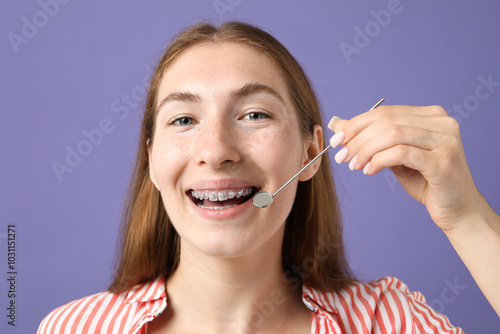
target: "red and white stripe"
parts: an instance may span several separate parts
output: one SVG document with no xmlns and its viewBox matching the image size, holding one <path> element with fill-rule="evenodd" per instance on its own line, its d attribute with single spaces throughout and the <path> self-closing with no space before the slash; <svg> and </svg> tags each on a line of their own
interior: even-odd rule
<svg viewBox="0 0 500 334">
<path fill-rule="evenodd" d="M 369 283 L 358 283 L 338 291 L 325 292 L 303 285 L 303 301 L 312 311 L 311 334 L 356 333 L 463 333 L 462 329 L 453 327 L 446 316 L 439 314 L 427 305 L 423 296 L 418 292 L 411 293 L 405 284 L 393 277 L 385 277 Z M 118 334 L 129 333 L 146 334 L 146 324 L 167 308 L 164 278 L 159 278 L 154 281 L 138 285 L 127 292 L 120 294 L 104 292 L 83 298 L 69 303 L 56 309 L 46 316 L 39 327 L 38 334 L 69 333 L 114 333 Z"/>
<path fill-rule="evenodd" d="M 60 307 L 50 313 L 41 323 L 37 333 L 41 334 L 50 333 L 114 333 L 118 334 L 129 333 L 145 334 L 145 324 L 153 319 L 166 308 L 166 297 L 163 277 L 154 281 L 139 285 L 127 292 L 116 294 L 105 292 L 83 298 Z"/>
<path fill-rule="evenodd" d="M 369 283 L 358 283 L 336 292 L 323 292 L 304 286 L 303 291 L 304 302 L 316 310 L 313 320 L 312 333 L 463 333 L 462 329 L 453 327 L 446 316 L 439 314 L 427 305 L 421 293 L 417 292 L 410 293 L 408 287 L 399 280 L 393 277 L 385 277 Z"/>
</svg>

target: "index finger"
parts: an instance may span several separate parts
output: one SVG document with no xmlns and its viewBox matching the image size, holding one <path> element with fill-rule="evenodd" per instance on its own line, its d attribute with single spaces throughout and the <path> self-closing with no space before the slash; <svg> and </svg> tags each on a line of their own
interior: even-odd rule
<svg viewBox="0 0 500 334">
<path fill-rule="evenodd" d="M 330 121 L 328 127 L 333 130 L 335 125 L 339 122 L 340 122 L 343 120 L 336 116 L 334 116 Z M 385 98 L 381 98 L 373 107 L 369 109 L 369 111 L 374 109 L 384 102 L 385 100 Z"/>
<path fill-rule="evenodd" d="M 349 120 L 344 120 L 334 116 L 327 127 L 337 133 L 344 130 L 346 142 L 348 141 L 358 133 L 379 119 L 395 115 L 409 115 L 432 116 L 447 114 L 443 108 L 436 106 L 422 107 L 418 106 L 396 105 L 383 105 L 356 116 Z"/>
</svg>

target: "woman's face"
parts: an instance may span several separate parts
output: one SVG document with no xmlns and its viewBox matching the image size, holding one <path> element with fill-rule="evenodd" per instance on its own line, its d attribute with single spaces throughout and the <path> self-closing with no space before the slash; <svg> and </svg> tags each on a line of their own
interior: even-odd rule
<svg viewBox="0 0 500 334">
<path fill-rule="evenodd" d="M 183 247 L 191 247 L 209 255 L 221 257 L 236 257 L 281 240 L 286 218 L 293 204 L 298 181 L 293 182 L 278 195 L 272 205 L 264 209 L 256 208 L 252 203 L 251 196 L 261 189 L 274 193 L 309 160 L 308 149 L 312 139 L 303 140 L 299 128 L 296 112 L 292 106 L 285 82 L 276 67 L 262 55 L 247 46 L 235 43 L 206 43 L 189 48 L 169 66 L 163 76 L 157 98 L 158 103 L 154 139 L 150 148 L 150 174 L 152 180 L 161 193 L 167 213 L 182 240 Z M 313 170 L 301 176 L 303 180 L 312 176 Z"/>
</svg>

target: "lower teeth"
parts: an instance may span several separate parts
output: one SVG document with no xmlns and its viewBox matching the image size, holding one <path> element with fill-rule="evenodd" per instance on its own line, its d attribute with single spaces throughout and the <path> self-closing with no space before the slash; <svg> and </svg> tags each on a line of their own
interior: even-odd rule
<svg viewBox="0 0 500 334">
<path fill-rule="evenodd" d="M 198 206 L 205 209 L 216 210 L 222 210 L 231 208 L 237 206 L 236 204 L 224 206 L 207 206 L 200 204 L 198 204 Z"/>
</svg>

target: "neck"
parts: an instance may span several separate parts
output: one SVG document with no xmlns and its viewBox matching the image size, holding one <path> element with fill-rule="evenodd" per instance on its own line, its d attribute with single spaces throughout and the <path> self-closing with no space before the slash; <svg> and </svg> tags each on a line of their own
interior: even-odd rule
<svg viewBox="0 0 500 334">
<path fill-rule="evenodd" d="M 258 250 L 239 257 L 229 258 L 212 257 L 202 253 L 186 244 L 181 244 L 181 259 L 178 267 L 167 283 L 168 305 L 180 318 L 185 314 L 187 320 L 205 325 L 204 332 L 255 332 L 259 329 L 268 328 L 281 325 L 279 319 L 287 319 L 299 310 L 303 311 L 304 306 L 301 299 L 301 287 L 296 284 L 292 286 L 287 282 L 282 265 L 281 253 L 282 239 L 282 234 L 278 236 L 280 242 L 271 240 L 268 244 Z"/>
</svg>

